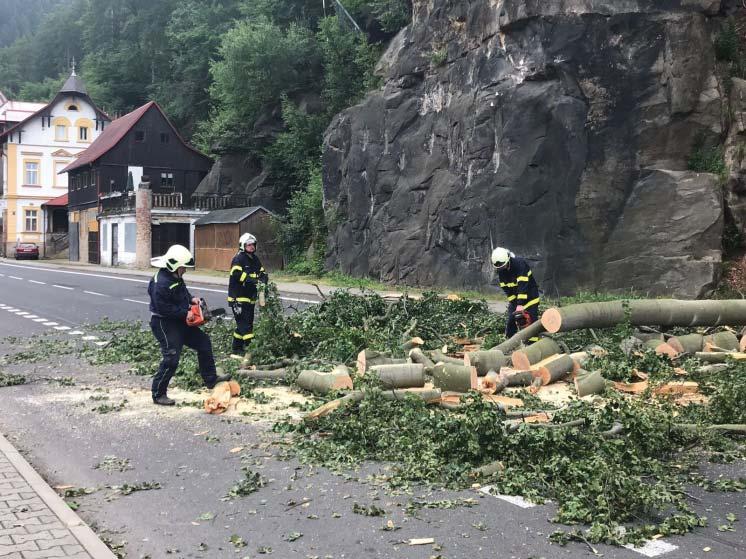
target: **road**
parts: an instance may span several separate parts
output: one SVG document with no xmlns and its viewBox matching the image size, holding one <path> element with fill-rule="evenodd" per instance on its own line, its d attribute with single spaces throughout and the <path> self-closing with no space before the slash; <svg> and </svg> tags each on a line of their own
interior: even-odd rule
<svg viewBox="0 0 746 559">
<path fill-rule="evenodd" d="M 84 331 L 85 325 L 99 322 L 106 317 L 112 320 L 149 320 L 147 287 L 149 279 L 140 275 L 114 274 L 64 269 L 60 267 L 0 260 L 0 306 L 0 332 L 0 337 L 35 334 L 54 329 L 65 332 Z M 189 282 L 188 272 L 185 279 L 193 295 L 203 297 L 214 307 L 226 306 L 227 289 L 220 285 L 212 286 Z M 282 294 L 283 303 L 289 306 L 304 306 L 318 301 L 318 296 Z"/>
</svg>

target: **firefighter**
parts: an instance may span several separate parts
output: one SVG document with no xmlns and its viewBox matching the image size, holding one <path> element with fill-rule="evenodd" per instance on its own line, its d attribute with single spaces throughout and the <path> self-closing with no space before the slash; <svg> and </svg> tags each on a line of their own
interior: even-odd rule
<svg viewBox="0 0 746 559">
<path fill-rule="evenodd" d="M 232 260 L 229 279 L 228 301 L 234 315 L 236 326 L 233 336 L 232 353 L 234 357 L 243 358 L 246 347 L 254 337 L 253 326 L 258 283 L 262 282 L 266 286 L 269 278 L 256 253 L 257 241 L 255 236 L 249 233 L 243 233 L 239 239 L 239 250 Z"/>
<path fill-rule="evenodd" d="M 152 383 L 152 397 L 155 404 L 172 406 L 176 402 L 167 396 L 168 384 L 178 368 L 181 351 L 184 345 L 195 350 L 198 355 L 199 371 L 206 387 L 211 389 L 219 382 L 230 380 L 230 375 L 218 375 L 213 354 L 211 341 L 208 335 L 198 327 L 187 326 L 187 317 L 191 313 L 190 306 L 199 302 L 197 298 L 193 298 L 184 283 L 183 276 L 187 268 L 194 267 L 194 259 L 189 250 L 181 245 L 172 245 L 165 255 L 151 259 L 151 265 L 159 269 L 149 283 L 148 288 L 151 316 L 150 324 L 152 332 L 159 343 L 162 355 L 161 363 Z"/>
<path fill-rule="evenodd" d="M 506 295 L 508 300 L 507 318 L 505 332 L 506 339 L 512 337 L 517 331 L 519 327 L 517 321 L 521 323 L 522 328 L 538 320 L 538 314 L 540 298 L 538 285 L 526 260 L 517 256 L 506 248 L 498 247 L 493 250 L 491 256 L 492 265 L 497 272 L 500 286 Z M 531 337 L 526 341 L 530 344 L 538 341 L 539 337 Z"/>
</svg>

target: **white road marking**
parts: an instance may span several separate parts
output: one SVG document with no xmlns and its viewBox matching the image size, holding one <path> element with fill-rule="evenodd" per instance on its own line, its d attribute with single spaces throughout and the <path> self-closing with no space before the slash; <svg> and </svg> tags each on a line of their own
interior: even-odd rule
<svg viewBox="0 0 746 559">
<path fill-rule="evenodd" d="M 74 288 L 70 287 L 63 286 L 55 284 L 53 284 L 52 283 L 53 287 L 55 287 L 67 290 L 74 290 Z"/>
<path fill-rule="evenodd" d="M 11 307 L 8 307 L 4 310 L 7 310 L 9 312 L 14 312 L 19 310 L 20 309 L 16 309 Z"/>
<path fill-rule="evenodd" d="M 84 333 L 84 332 L 76 330 L 74 330 L 67 333 L 70 335 L 83 335 Z"/>
<path fill-rule="evenodd" d="M 66 326 L 55 326 L 54 329 L 59 331 L 63 331 L 70 330 L 70 327 Z"/>
<path fill-rule="evenodd" d="M 46 283 L 41 281 L 33 280 L 27 280 L 30 282 L 35 284 L 46 285 Z"/>
<path fill-rule="evenodd" d="M 36 318 L 35 320 L 34 318 L 34 322 L 44 322 L 49 320 L 45 318 Z"/>
<path fill-rule="evenodd" d="M 479 491 L 485 494 L 492 496 L 510 503 L 515 505 L 521 508 L 531 508 L 537 506 L 536 504 L 528 501 L 519 496 L 498 494 L 499 493 L 492 493 L 493 486 L 488 485 L 480 488 L 479 487 Z"/>
<path fill-rule="evenodd" d="M 647 557 L 656 557 L 675 550 L 679 547 L 659 539 L 657 540 L 653 540 L 647 541 L 642 547 L 636 547 L 632 544 L 626 544 L 624 547 L 639 553 Z"/>
<path fill-rule="evenodd" d="M 17 311 L 14 313 L 20 316 L 28 315 L 29 313 L 25 311 Z"/>
<path fill-rule="evenodd" d="M 5 277 L 3 276 L 5 275 L 0 273 L 0 277 Z"/>
<path fill-rule="evenodd" d="M 49 322 L 42 323 L 45 325 L 43 326 L 57 326 L 59 323 L 51 321 Z"/>
<path fill-rule="evenodd" d="M 96 340 L 95 345 L 100 346 L 104 346 L 108 344 L 110 342 L 104 341 L 97 341 Z"/>
<path fill-rule="evenodd" d="M 25 316 L 24 318 L 28 319 L 32 319 L 39 318 L 38 315 L 28 314 L 30 315 Z"/>
<path fill-rule="evenodd" d="M 86 335 L 88 336 L 83 336 L 83 338 L 81 339 L 88 341 L 98 340 L 99 338 L 96 336 L 90 335 Z"/>
<path fill-rule="evenodd" d="M 143 304 L 148 305 L 149 303 L 150 302 L 130 299 L 125 298 L 124 301 L 128 301 L 129 302 Z"/>
<path fill-rule="evenodd" d="M 84 293 L 97 296 L 105 297 L 109 297 L 109 295 L 104 294 L 96 292 L 90 291 L 85 291 L 84 289 Z"/>
<path fill-rule="evenodd" d="M 10 276 L 10 275 L 7 277 L 18 280 L 23 280 L 23 278 L 15 276 Z"/>
</svg>

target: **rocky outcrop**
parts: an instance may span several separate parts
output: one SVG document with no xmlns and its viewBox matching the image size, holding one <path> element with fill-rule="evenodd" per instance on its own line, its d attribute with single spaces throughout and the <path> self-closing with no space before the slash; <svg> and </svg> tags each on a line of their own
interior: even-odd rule
<svg viewBox="0 0 746 559">
<path fill-rule="evenodd" d="M 700 296 L 718 280 L 723 219 L 722 195 L 714 176 L 685 172 L 695 142 L 715 142 L 724 131 L 722 98 L 715 72 L 712 35 L 718 24 L 719 0 L 487 0 L 475 1 L 415 0 L 413 22 L 393 42 L 377 67 L 385 81 L 383 88 L 336 117 L 326 133 L 324 149 L 324 187 L 326 207 L 335 218 L 330 229 L 328 266 L 355 275 L 412 284 L 482 287 L 493 278 L 487 257 L 492 245 L 504 245 L 529 259 L 547 294 L 568 293 L 583 289 L 636 290 L 653 295 Z"/>
</svg>

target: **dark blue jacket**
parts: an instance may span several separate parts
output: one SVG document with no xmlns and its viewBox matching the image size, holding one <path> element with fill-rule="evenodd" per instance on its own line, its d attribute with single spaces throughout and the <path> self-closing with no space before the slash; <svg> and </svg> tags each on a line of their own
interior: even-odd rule
<svg viewBox="0 0 746 559">
<path fill-rule="evenodd" d="M 150 311 L 155 315 L 170 319 L 185 320 L 191 304 L 192 297 L 187 288 L 183 280 L 165 269 L 160 269 L 150 281 L 148 288 L 148 292 L 150 296 Z"/>
<path fill-rule="evenodd" d="M 510 258 L 508 266 L 498 271 L 499 284 L 506 295 L 510 304 L 514 306 L 521 305 L 525 308 L 531 307 L 539 304 L 540 300 L 538 285 L 527 262 L 522 258 L 514 256 Z"/>
<path fill-rule="evenodd" d="M 250 254 L 240 250 L 232 259 L 229 279 L 228 302 L 250 303 L 254 303 L 257 296 L 257 284 L 260 280 L 265 283 L 268 281 L 268 276 L 259 259 L 255 254 Z"/>
</svg>

